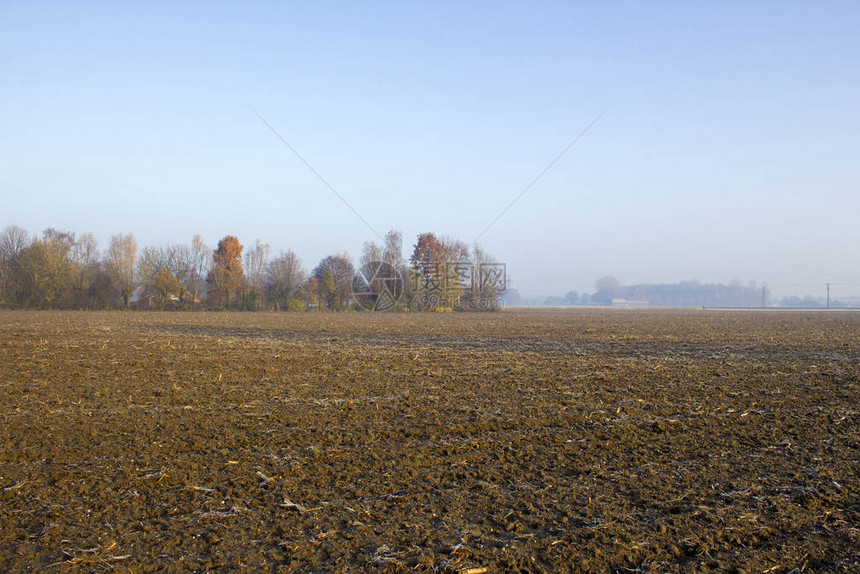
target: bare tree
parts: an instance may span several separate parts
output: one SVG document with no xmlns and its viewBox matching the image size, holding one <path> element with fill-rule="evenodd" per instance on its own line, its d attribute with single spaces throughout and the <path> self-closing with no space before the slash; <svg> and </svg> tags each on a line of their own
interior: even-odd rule
<svg viewBox="0 0 860 574">
<path fill-rule="evenodd" d="M 266 269 L 270 250 L 270 245 L 257 239 L 254 246 L 248 249 L 245 253 L 244 259 L 246 280 L 253 300 L 248 303 L 256 309 L 260 308 L 263 304 Z"/>
<path fill-rule="evenodd" d="M 70 256 L 74 272 L 74 278 L 73 289 L 76 295 L 77 305 L 89 304 L 89 292 L 94 278 L 98 272 L 99 254 L 97 241 L 91 231 L 80 235 L 72 246 Z"/>
<path fill-rule="evenodd" d="M 182 286 L 181 291 L 185 290 L 192 291 L 189 287 L 193 286 L 193 279 L 195 266 L 193 248 L 185 244 L 169 244 L 165 249 L 166 267 Z"/>
<path fill-rule="evenodd" d="M 469 295 L 471 310 L 498 310 L 498 302 L 507 289 L 506 278 L 505 274 L 500 272 L 495 258 L 476 244 L 472 247 L 471 273 Z"/>
<path fill-rule="evenodd" d="M 150 298 L 154 293 L 155 274 L 163 267 L 166 267 L 167 263 L 166 255 L 162 249 L 152 246 L 146 246 L 141 251 L 137 261 L 136 279 L 137 283 L 140 288 L 140 296 L 144 299 Z"/>
<path fill-rule="evenodd" d="M 21 295 L 20 277 L 21 257 L 25 249 L 30 245 L 31 239 L 27 231 L 16 225 L 11 225 L 0 230 L 0 304 L 16 304 Z"/>
<path fill-rule="evenodd" d="M 448 263 L 462 263 L 470 261 L 470 250 L 467 244 L 460 240 L 451 237 L 443 236 L 441 240 L 444 250 L 445 261 Z"/>
<path fill-rule="evenodd" d="M 303 267 L 300 259 L 291 249 L 286 252 L 282 252 L 268 264 L 266 277 L 267 291 L 269 292 L 272 304 L 284 309 L 289 309 L 291 302 L 298 300 L 307 280 L 307 273 Z"/>
<path fill-rule="evenodd" d="M 399 271 L 403 271 L 404 261 L 402 251 L 402 236 L 400 232 L 392 229 L 385 236 L 382 256 L 382 260 L 398 269 Z"/>
<path fill-rule="evenodd" d="M 383 261 L 383 248 L 371 241 L 369 241 L 364 243 L 361 255 L 358 262 L 359 267 L 363 267 L 373 262 Z"/>
<path fill-rule="evenodd" d="M 202 236 L 198 234 L 193 237 L 191 247 L 191 254 L 193 266 L 193 272 L 191 281 L 193 288 L 190 290 L 192 294 L 192 302 L 196 303 L 201 296 L 200 289 L 203 284 L 208 273 L 211 260 L 212 249 L 203 241 Z"/>
<path fill-rule="evenodd" d="M 119 234 L 112 236 L 105 261 L 106 268 L 112 280 L 120 291 L 124 307 L 128 308 L 135 289 L 135 267 L 138 244 L 132 233 L 127 234 Z"/>
<path fill-rule="evenodd" d="M 443 245 L 445 264 L 444 268 L 445 278 L 445 296 L 452 307 L 457 306 L 461 303 L 461 299 L 465 293 L 465 289 L 469 284 L 469 276 L 472 270 L 470 263 L 470 251 L 468 246 L 465 242 L 449 237 L 443 237 L 441 240 Z"/>
<path fill-rule="evenodd" d="M 357 287 L 368 296 L 372 295 L 375 300 L 386 292 L 386 288 L 394 279 L 394 271 L 385 264 L 385 248 L 369 240 L 364 244 L 359 262 L 359 267 L 354 281 L 353 288 Z"/>
<path fill-rule="evenodd" d="M 20 256 L 25 248 L 29 245 L 31 241 L 30 234 L 22 228 L 16 225 L 11 225 L 4 228 L 0 232 L 0 261 L 5 261 L 12 260 Z"/>
</svg>

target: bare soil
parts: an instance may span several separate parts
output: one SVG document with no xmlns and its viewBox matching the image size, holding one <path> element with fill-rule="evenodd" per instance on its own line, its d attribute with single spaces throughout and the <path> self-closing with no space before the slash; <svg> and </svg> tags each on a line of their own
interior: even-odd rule
<svg viewBox="0 0 860 574">
<path fill-rule="evenodd" d="M 319 314 L 0 312 L 0 562 L 10 571 L 239 571 L 520 572 L 857 572 L 860 562 L 860 312 L 582 311 L 568 312 L 505 312 L 493 314 Z"/>
</svg>

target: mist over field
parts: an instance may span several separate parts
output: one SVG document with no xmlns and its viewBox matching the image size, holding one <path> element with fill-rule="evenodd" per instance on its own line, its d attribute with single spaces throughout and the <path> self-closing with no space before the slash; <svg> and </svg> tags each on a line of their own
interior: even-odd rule
<svg viewBox="0 0 860 574">
<path fill-rule="evenodd" d="M 106 3 L 7 2 L 0 6 L 0 227 L 15 224 L 38 236 L 47 228 L 92 234 L 103 249 L 115 233 L 134 233 L 141 248 L 189 242 L 198 233 L 209 246 L 230 234 L 248 247 L 258 239 L 276 252 L 294 250 L 309 268 L 338 251 L 358 259 L 364 243 L 399 229 L 408 252 L 420 233 L 430 232 L 480 246 L 506 264 L 514 287 L 528 300 L 564 296 L 571 291 L 594 293 L 594 281 L 609 274 L 625 285 L 668 284 L 696 280 L 704 284 L 767 283 L 776 297 L 823 297 L 823 284 L 860 285 L 860 237 L 854 214 L 860 210 L 856 133 L 860 130 L 856 3 L 797 4 L 660 2 L 608 4 L 496 2 L 494 6 L 390 2 L 231 6 L 196 2 L 117 6 Z"/>
</svg>

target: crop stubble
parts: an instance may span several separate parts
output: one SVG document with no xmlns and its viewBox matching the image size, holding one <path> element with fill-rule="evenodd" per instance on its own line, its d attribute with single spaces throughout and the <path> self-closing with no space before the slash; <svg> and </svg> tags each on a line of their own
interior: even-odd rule
<svg viewBox="0 0 860 574">
<path fill-rule="evenodd" d="M 450 315 L 0 312 L 0 412 L 3 418 L 0 463 L 0 558 L 7 569 L 231 570 L 248 566 L 271 571 L 408 570 L 473 571 L 711 571 L 788 572 L 794 569 L 852 571 L 860 568 L 860 365 L 860 313 L 572 311 Z"/>
</svg>

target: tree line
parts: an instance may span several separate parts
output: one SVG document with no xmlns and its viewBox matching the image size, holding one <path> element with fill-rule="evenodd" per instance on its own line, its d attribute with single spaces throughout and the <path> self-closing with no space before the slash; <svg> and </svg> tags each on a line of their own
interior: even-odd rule
<svg viewBox="0 0 860 574">
<path fill-rule="evenodd" d="M 733 280 L 729 284 L 717 283 L 704 283 L 694 279 L 675 283 L 649 284 L 645 283 L 624 285 L 614 276 L 603 276 L 595 281 L 593 293 L 570 291 L 566 295 L 549 297 L 536 301 L 524 301 L 532 304 L 558 306 L 612 306 L 618 304 L 661 307 L 752 307 L 771 306 L 779 303 L 773 300 L 768 287 L 751 282 L 744 283 L 739 280 Z"/>
<path fill-rule="evenodd" d="M 507 278 L 497 270 L 500 265 L 477 245 L 472 247 L 458 240 L 425 233 L 419 235 L 408 260 L 404 258 L 401 232 L 392 229 L 381 244 L 366 242 L 357 263 L 345 252 L 328 255 L 310 270 L 292 249 L 273 255 L 269 244 L 257 240 L 246 248 L 235 235 L 226 235 L 212 248 L 197 234 L 190 242 L 140 248 L 132 232 L 113 235 L 103 250 L 92 233 L 81 234 L 49 228 L 38 237 L 13 224 L 0 230 L 0 307 L 47 309 L 197 309 L 301 311 L 311 309 L 340 310 L 369 308 L 365 301 L 386 297 L 392 304 L 385 309 L 444 310 L 493 309 L 507 286 Z M 361 302 L 353 293 L 357 280 L 364 288 Z"/>
</svg>

